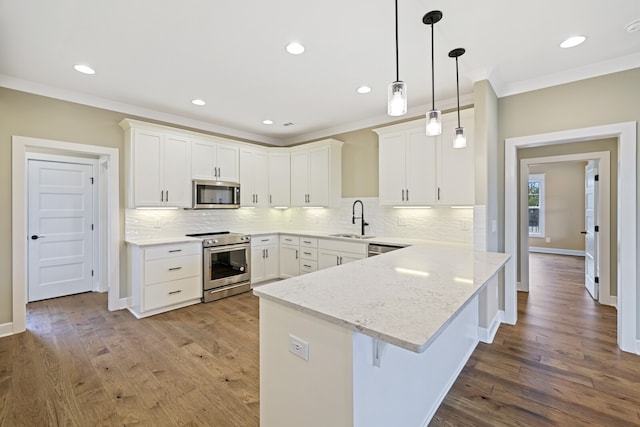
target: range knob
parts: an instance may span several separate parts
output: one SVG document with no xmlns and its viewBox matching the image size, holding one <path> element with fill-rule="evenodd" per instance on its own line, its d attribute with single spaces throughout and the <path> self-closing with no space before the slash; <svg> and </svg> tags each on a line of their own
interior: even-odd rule
<svg viewBox="0 0 640 427">
<path fill-rule="evenodd" d="M 216 239 L 215 238 L 212 242 L 215 244 L 217 244 L 219 241 Z"/>
<path fill-rule="evenodd" d="M 207 240 L 206 243 L 207 244 L 209 245 L 213 243 L 213 241 L 211 240 Z"/>
</svg>

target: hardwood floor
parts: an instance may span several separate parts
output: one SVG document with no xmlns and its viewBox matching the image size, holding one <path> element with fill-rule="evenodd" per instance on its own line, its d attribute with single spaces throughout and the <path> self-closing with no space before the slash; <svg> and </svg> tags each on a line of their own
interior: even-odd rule
<svg viewBox="0 0 640 427">
<path fill-rule="evenodd" d="M 127 311 L 107 312 L 107 294 L 87 293 L 28 304 L 28 332 L 0 339 L 0 426 L 105 426 L 128 425 L 159 426 L 259 426 L 259 410 L 258 304 L 256 297 L 248 293 L 209 304 L 200 304 L 138 321 Z"/>
<path fill-rule="evenodd" d="M 259 425 L 258 303 L 256 297 L 247 293 L 208 304 L 201 304 L 140 320 L 125 311 L 107 312 L 107 295 L 90 293 L 28 304 L 28 329 L 26 333 L 0 339 L 0 426 L 113 426 L 117 425 L 250 427 Z M 531 292 L 519 294 L 519 320 L 517 326 L 501 325 L 493 345 L 479 345 L 432 421 L 431 426 L 561 426 L 594 425 L 615 426 L 640 425 L 640 357 L 620 352 L 616 345 L 616 309 L 594 303 L 583 287 L 583 258 L 535 254 L 531 258 Z"/>
<path fill-rule="evenodd" d="M 640 357 L 622 352 L 616 346 L 616 309 L 594 302 L 584 288 L 584 258 L 545 254 L 531 254 L 530 293 L 518 293 L 518 322 L 516 326 L 502 325 L 492 345 L 480 343 L 431 422 L 430 426 L 573 426 L 584 425 L 623 426 L 640 425 Z"/>
</svg>

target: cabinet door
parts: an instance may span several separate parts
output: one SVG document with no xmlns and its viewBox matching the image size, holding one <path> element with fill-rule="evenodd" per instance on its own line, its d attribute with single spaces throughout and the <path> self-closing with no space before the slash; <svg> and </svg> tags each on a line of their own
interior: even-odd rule
<svg viewBox="0 0 640 427">
<path fill-rule="evenodd" d="M 240 178 L 239 173 L 239 147 L 222 144 L 217 144 L 216 155 L 216 165 L 218 169 L 218 175 L 216 179 L 219 181 L 238 182 Z"/>
<path fill-rule="evenodd" d="M 318 149 L 310 150 L 308 154 L 308 163 L 309 167 L 308 174 L 308 204 L 312 206 L 329 206 L 329 147 L 323 147 Z"/>
<path fill-rule="evenodd" d="M 423 129 L 417 129 L 406 132 L 406 164 L 407 182 L 405 198 L 408 205 L 432 205 L 436 203 L 436 138 L 426 136 Z"/>
<path fill-rule="evenodd" d="M 467 139 L 467 147 L 459 149 L 454 148 L 452 143 L 457 122 L 443 122 L 443 132 L 440 138 L 439 144 L 440 152 L 439 187 L 440 191 L 438 203 L 444 205 L 473 205 L 475 200 L 474 193 L 474 176 L 475 172 L 474 157 L 474 146 L 473 139 L 474 131 L 472 118 L 465 120 L 465 132 Z"/>
<path fill-rule="evenodd" d="M 285 245 L 280 245 L 279 257 L 280 269 L 280 277 L 285 278 L 293 277 L 299 275 L 299 247 L 295 246 Z"/>
<path fill-rule="evenodd" d="M 264 266 L 264 280 L 270 280 L 275 279 L 279 277 L 279 260 L 278 245 L 270 245 L 265 248 L 266 252 L 266 256 Z"/>
<path fill-rule="evenodd" d="M 339 265 L 339 256 L 337 252 L 331 251 L 322 250 L 318 252 L 318 270 L 334 267 Z"/>
<path fill-rule="evenodd" d="M 254 173 L 254 155 L 253 151 L 244 149 L 240 151 L 240 183 L 241 189 L 240 193 L 241 197 L 241 206 L 255 206 Z"/>
<path fill-rule="evenodd" d="M 291 182 L 290 175 L 291 171 L 290 158 L 290 153 L 269 153 L 269 205 L 274 206 L 289 207 L 291 202 L 290 196 L 291 192 Z"/>
<path fill-rule="evenodd" d="M 140 130 L 135 130 L 133 145 L 134 189 L 134 207 L 147 207 L 162 206 L 164 197 L 161 193 L 164 189 L 162 185 L 162 154 L 163 136 L 161 133 L 157 133 Z"/>
<path fill-rule="evenodd" d="M 253 177 L 253 189 L 256 196 L 256 201 L 255 206 L 264 207 L 268 206 L 269 190 L 269 183 L 268 181 L 269 177 L 268 156 L 266 152 L 260 152 L 254 152 L 253 169 L 254 172 Z"/>
<path fill-rule="evenodd" d="M 367 256 L 364 255 L 344 253 L 343 253 L 339 256 L 343 257 L 341 259 L 341 264 L 344 264 L 362 259 L 363 259 Z"/>
<path fill-rule="evenodd" d="M 216 149 L 215 144 L 207 141 L 203 141 L 193 140 L 191 146 L 191 173 L 192 179 L 211 180 L 215 179 L 214 163 L 216 154 L 215 151 Z"/>
<path fill-rule="evenodd" d="M 380 204 L 386 206 L 396 206 L 405 204 L 406 178 L 406 162 L 405 137 L 403 132 L 394 134 L 381 136 L 379 140 L 379 196 Z"/>
<path fill-rule="evenodd" d="M 191 182 L 189 168 L 189 145 L 190 141 L 184 138 L 166 135 L 164 142 L 163 158 L 164 176 L 165 206 L 180 207 L 191 207 Z"/>
<path fill-rule="evenodd" d="M 251 280 L 252 284 L 261 282 L 265 280 L 265 251 L 264 253 L 265 247 L 251 247 Z"/>
<path fill-rule="evenodd" d="M 309 167 L 308 166 L 308 157 L 307 152 L 297 152 L 291 154 L 291 206 L 307 206 L 308 184 Z"/>
</svg>

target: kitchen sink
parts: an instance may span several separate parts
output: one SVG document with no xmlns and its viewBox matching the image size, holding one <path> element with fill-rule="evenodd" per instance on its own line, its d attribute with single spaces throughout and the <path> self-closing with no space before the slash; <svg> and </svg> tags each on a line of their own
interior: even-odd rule
<svg viewBox="0 0 640 427">
<path fill-rule="evenodd" d="M 333 237 L 351 238 L 356 239 L 370 239 L 375 237 L 376 236 L 366 235 L 364 236 L 356 234 L 343 233 L 339 233 L 337 234 L 332 234 L 328 236 Z"/>
</svg>

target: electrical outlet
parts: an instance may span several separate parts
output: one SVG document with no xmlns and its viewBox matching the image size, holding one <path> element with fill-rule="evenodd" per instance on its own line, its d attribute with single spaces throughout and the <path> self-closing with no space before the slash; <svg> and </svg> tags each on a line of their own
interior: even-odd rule
<svg viewBox="0 0 640 427">
<path fill-rule="evenodd" d="M 550 243 L 551 242 L 551 238 L 550 237 L 546 237 L 545 241 L 547 242 L 545 243 Z"/>
<path fill-rule="evenodd" d="M 407 226 L 406 219 L 400 216 L 398 216 L 397 219 L 397 224 L 400 228 L 401 227 Z"/>
<path fill-rule="evenodd" d="M 289 351 L 295 355 L 305 360 L 309 360 L 309 343 L 293 335 L 289 334 Z"/>
</svg>

